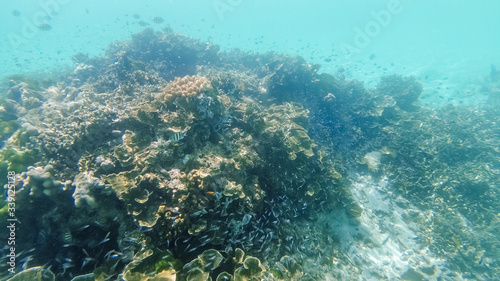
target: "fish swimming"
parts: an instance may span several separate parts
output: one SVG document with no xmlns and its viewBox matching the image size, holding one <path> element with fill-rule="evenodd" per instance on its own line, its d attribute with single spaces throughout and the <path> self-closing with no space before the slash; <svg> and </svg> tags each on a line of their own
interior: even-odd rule
<svg viewBox="0 0 500 281">
<path fill-rule="evenodd" d="M 163 18 L 159 16 L 155 16 L 152 20 L 155 24 L 160 24 L 164 22 L 164 19 Z"/>
<path fill-rule="evenodd" d="M 39 29 L 43 31 L 50 31 L 52 28 L 52 26 L 46 23 L 42 23 L 42 24 L 38 26 Z"/>
<path fill-rule="evenodd" d="M 175 135 L 170 136 L 169 140 L 175 143 L 180 141 L 181 140 L 186 136 L 186 132 L 178 132 L 174 134 Z"/>
</svg>

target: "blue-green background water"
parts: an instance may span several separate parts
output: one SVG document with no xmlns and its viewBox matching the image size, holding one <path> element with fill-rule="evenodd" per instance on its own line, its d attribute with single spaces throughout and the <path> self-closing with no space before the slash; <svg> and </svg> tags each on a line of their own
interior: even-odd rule
<svg viewBox="0 0 500 281">
<path fill-rule="evenodd" d="M 346 68 L 346 77 L 360 79 L 368 86 L 374 85 L 383 74 L 416 75 L 425 86 L 424 100 L 427 104 L 459 101 L 484 102 L 477 86 L 489 73 L 491 64 L 500 62 L 500 39 L 498 35 L 500 24 L 500 2 L 492 0 L 478 1 L 428 1 L 388 0 L 366 1 L 277 1 L 247 0 L 176 1 L 127 1 L 25 0 L 21 1 L 3 1 L 0 13 L 0 61 L 2 65 L 0 77 L 15 73 L 46 72 L 71 65 L 71 56 L 80 52 L 101 56 L 109 44 L 117 40 L 125 40 L 148 25 L 158 30 L 169 25 L 173 30 L 198 39 L 209 40 L 225 49 L 236 48 L 260 52 L 273 51 L 302 56 L 312 63 L 320 63 L 324 72 L 335 73 L 340 65 Z M 37 22 L 50 24 L 51 29 L 46 31 L 35 27 Z M 382 11 L 390 11 L 390 17 L 377 22 L 377 15 L 381 15 Z M 153 17 L 162 17 L 165 21 L 159 25 L 153 22 Z M 348 53 L 345 46 L 354 46 L 357 52 Z M 360 39 L 360 30 L 367 36 Z"/>
</svg>

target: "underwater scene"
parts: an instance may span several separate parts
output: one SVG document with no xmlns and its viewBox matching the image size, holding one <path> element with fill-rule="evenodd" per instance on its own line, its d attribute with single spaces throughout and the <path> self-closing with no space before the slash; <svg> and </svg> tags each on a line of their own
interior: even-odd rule
<svg viewBox="0 0 500 281">
<path fill-rule="evenodd" d="M 500 280 L 500 2 L 491 0 L 477 1 L 384 0 L 362 1 L 165 0 L 127 1 L 24 0 L 2 2 L 0 12 L 0 186 L 0 281 L 222 281 L 407 280 L 411 281 Z"/>
</svg>

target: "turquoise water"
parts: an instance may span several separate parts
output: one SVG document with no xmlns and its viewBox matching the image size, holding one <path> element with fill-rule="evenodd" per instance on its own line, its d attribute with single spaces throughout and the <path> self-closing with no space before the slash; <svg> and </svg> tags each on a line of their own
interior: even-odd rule
<svg viewBox="0 0 500 281">
<path fill-rule="evenodd" d="M 282 0 L 128 1 L 24 0 L 3 2 L 0 14 L 0 181 L 5 190 L 0 199 L 0 280 L 126 280 L 270 280 L 500 280 L 500 66 L 500 2 L 460 0 L 286 1 Z"/>
<path fill-rule="evenodd" d="M 471 84 L 476 84 L 489 73 L 490 65 L 499 61 L 500 40 L 498 33 L 500 5 L 494 0 L 480 1 L 357 1 L 315 1 L 313 5 L 308 1 L 212 1 L 148 1 L 143 3 L 116 1 L 46 1 L 3 2 L 0 18 L 2 28 L 0 35 L 2 69 L 0 76 L 23 72 L 42 72 L 71 66 L 71 57 L 80 51 L 92 55 L 102 55 L 109 44 L 117 40 L 124 40 L 144 28 L 141 22 L 158 30 L 167 25 L 177 32 L 203 40 L 207 40 L 220 45 L 222 49 L 238 48 L 258 52 L 273 51 L 302 56 L 312 63 L 321 63 L 323 72 L 334 73 L 340 65 L 346 68 L 348 77 L 358 79 L 369 85 L 374 85 L 381 75 L 397 73 L 407 75 L 414 75 L 421 79 L 429 96 L 440 95 L 446 97 L 480 99 Z M 48 32 L 33 27 L 34 17 L 48 15 L 47 22 L 53 28 Z M 395 7 L 389 17 L 378 18 L 374 15 L 388 10 L 388 4 Z M 152 18 L 161 16 L 166 22 L 159 24 L 152 23 Z M 359 30 L 363 31 L 367 37 L 357 41 Z M 349 44 L 356 51 L 350 55 L 345 49 Z M 14 9 L 20 12 L 19 16 L 13 16 Z M 440 86 L 440 90 L 435 93 L 435 86 Z"/>
</svg>

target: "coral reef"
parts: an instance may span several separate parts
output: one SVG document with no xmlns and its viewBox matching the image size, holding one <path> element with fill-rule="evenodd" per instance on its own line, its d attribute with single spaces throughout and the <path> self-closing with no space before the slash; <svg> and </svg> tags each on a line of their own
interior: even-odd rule
<svg viewBox="0 0 500 281">
<path fill-rule="evenodd" d="M 394 75 L 390 76 L 384 76 L 381 80 L 376 89 L 378 92 L 389 96 L 393 98 L 399 108 L 406 111 L 413 111 L 417 108 L 414 104 L 418 99 L 420 95 L 423 90 L 422 86 L 418 83 L 414 77 L 403 77 L 399 75 Z"/>
<path fill-rule="evenodd" d="M 342 188 L 342 163 L 318 148 L 308 134 L 308 110 L 296 103 L 259 105 L 262 96 L 244 98 L 224 92 L 219 80 L 199 75 L 188 65 L 199 61 L 183 61 L 188 70 L 168 83 L 146 66 L 161 62 L 157 57 L 144 58 L 142 48 L 156 48 L 149 44 L 143 46 L 145 36 L 160 44 L 173 44 L 167 57 L 175 58 L 173 50 L 181 50 L 185 44 L 193 44 L 198 58 L 202 56 L 197 41 L 190 41 L 181 36 L 163 37 L 145 31 L 128 44 L 114 45 L 103 59 L 80 57 L 74 72 L 69 75 L 67 84 L 38 90 L 41 104 L 35 108 L 23 102 L 31 97 L 24 94 L 12 95 L 26 125 L 8 139 L 3 158 L 7 166 L 26 162 L 34 167 L 19 166 L 20 217 L 33 211 L 28 202 L 44 205 L 53 204 L 53 210 L 41 208 L 33 219 L 41 221 L 31 226 L 44 234 L 25 241 L 37 241 L 35 265 L 51 259 L 58 279 L 87 274 L 110 277 L 123 271 L 126 280 L 141 280 L 147 278 L 144 267 L 126 266 L 141 243 L 151 251 L 149 260 L 158 258 L 158 249 L 168 249 L 186 266 L 173 268 L 163 261 L 154 278 L 179 272 L 178 276 L 192 280 L 202 279 L 211 271 L 203 265 L 204 253 L 220 263 L 219 251 L 231 254 L 238 246 L 257 257 L 244 260 L 235 278 L 252 278 L 264 269 L 257 258 L 276 258 L 299 251 L 301 232 L 286 232 L 288 238 L 281 236 L 282 229 L 315 217 L 316 209 L 326 210 L 350 199 L 347 190 Z M 288 64 L 288 56 L 277 59 L 287 63 L 286 71 L 280 74 L 280 83 L 293 73 L 295 67 L 303 69 L 301 59 Z M 21 146 L 39 161 L 17 161 L 7 152 L 19 150 Z M 62 248 L 49 257 L 40 254 L 50 242 Z M 65 213 L 70 221 L 64 221 L 55 213 Z M 225 270 L 230 273 L 237 269 L 226 265 Z M 273 71 L 267 71 L 269 77 L 277 75 Z M 215 55 L 207 52 L 207 61 Z M 161 59 L 162 64 L 176 63 Z M 11 93 L 21 86 L 11 86 Z M 108 68 L 111 56 L 116 59 Z M 187 262 L 198 255 L 198 261 Z M 207 68 L 207 73 L 218 72 Z M 119 229 L 111 228 L 119 223 Z M 221 275 L 223 281 L 229 275 Z M 65 260 L 69 255 L 71 262 Z"/>
<path fill-rule="evenodd" d="M 203 77 L 191 76 L 188 75 L 182 78 L 177 77 L 164 88 L 163 93 L 163 97 L 159 98 L 168 101 L 169 101 L 176 97 L 181 96 L 188 98 L 196 95 L 208 89 L 212 89 L 211 83 L 207 78 Z"/>
<path fill-rule="evenodd" d="M 219 53 L 218 46 L 188 38 L 176 33 L 156 33 L 149 28 L 129 40 L 113 44 L 103 57 L 75 56 L 75 68 L 57 83 L 30 87 L 27 82 L 13 81 L 4 100 L 0 101 L 1 133 L 0 174 L 3 182 L 8 171 L 16 171 L 16 214 L 23 223 L 19 232 L 19 260 L 25 260 L 16 267 L 20 277 L 52 272 L 55 280 L 310 280 L 342 279 L 338 269 L 363 267 L 347 258 L 331 223 L 322 219 L 335 212 L 341 212 L 353 226 L 359 224 L 364 210 L 350 192 L 347 170 L 388 177 L 403 196 L 426 212 L 439 211 L 430 225 L 423 217 L 412 218 L 426 233 L 422 238 L 437 257 L 451 261 L 457 268 L 462 264 L 473 265 L 459 269 L 469 276 L 494 278 L 499 274 L 496 268 L 486 274 L 485 267 L 494 266 L 498 237 L 487 238 L 498 225 L 495 182 L 498 178 L 498 124 L 492 121 L 499 110 L 447 108 L 439 112 L 419 107 L 418 98 L 422 89 L 414 78 L 395 76 L 384 77 L 376 89 L 366 90 L 360 81 L 339 80 L 328 74 L 318 74 L 318 65 L 311 65 L 301 58 L 275 54 L 255 54 L 238 51 Z M 469 226 L 458 223 L 461 215 L 483 231 L 481 237 L 474 237 Z M 370 236 L 357 238 L 371 247 Z M 419 269 L 414 275 L 435 278 Z M 447 207 L 459 210 L 460 216 L 447 211 Z M 456 228 L 450 228 L 446 221 L 457 221 Z"/>
<path fill-rule="evenodd" d="M 497 271 L 483 275 L 484 270 L 495 266 L 492 258 L 498 250 L 491 244 L 499 239 L 488 233 L 490 229 L 486 220 L 496 221 L 496 211 L 500 206 L 492 201 L 498 194 L 494 183 L 498 181 L 498 168 L 500 159 L 496 155 L 498 151 L 493 144 L 497 139 L 493 132 L 499 128 L 494 121 L 499 109 L 491 106 L 475 107 L 470 108 L 449 106 L 445 108 L 431 109 L 420 107 L 415 103 L 421 90 L 421 86 L 416 85 L 414 79 L 405 78 L 398 76 L 390 76 L 382 79 L 379 86 L 373 91 L 361 91 L 343 87 L 340 92 L 349 91 L 348 99 L 338 93 L 325 96 L 325 109 L 322 113 L 321 122 L 330 129 L 336 143 L 346 148 L 344 156 L 347 165 L 358 166 L 358 170 L 377 176 L 383 175 L 389 178 L 396 188 L 398 193 L 420 209 L 421 214 L 408 216 L 408 220 L 417 221 L 421 229 L 419 241 L 429 246 L 433 253 L 457 266 L 467 264 L 469 269 L 453 277 L 474 276 L 473 278 L 497 278 Z M 416 270 L 407 274 L 429 279 L 429 274 Z M 474 235 L 472 229 L 476 227 L 483 229 Z M 323 91 L 332 91 L 322 84 Z M 342 138 L 336 138 L 337 134 L 342 134 Z M 469 208 L 472 204 L 480 208 Z M 485 244 L 489 250 L 483 251 Z"/>
<path fill-rule="evenodd" d="M 19 127 L 17 120 L 17 114 L 15 106 L 13 101 L 7 99 L 7 100 L 0 99 L 0 148 L 4 146 L 4 141 L 10 137 Z"/>
</svg>

